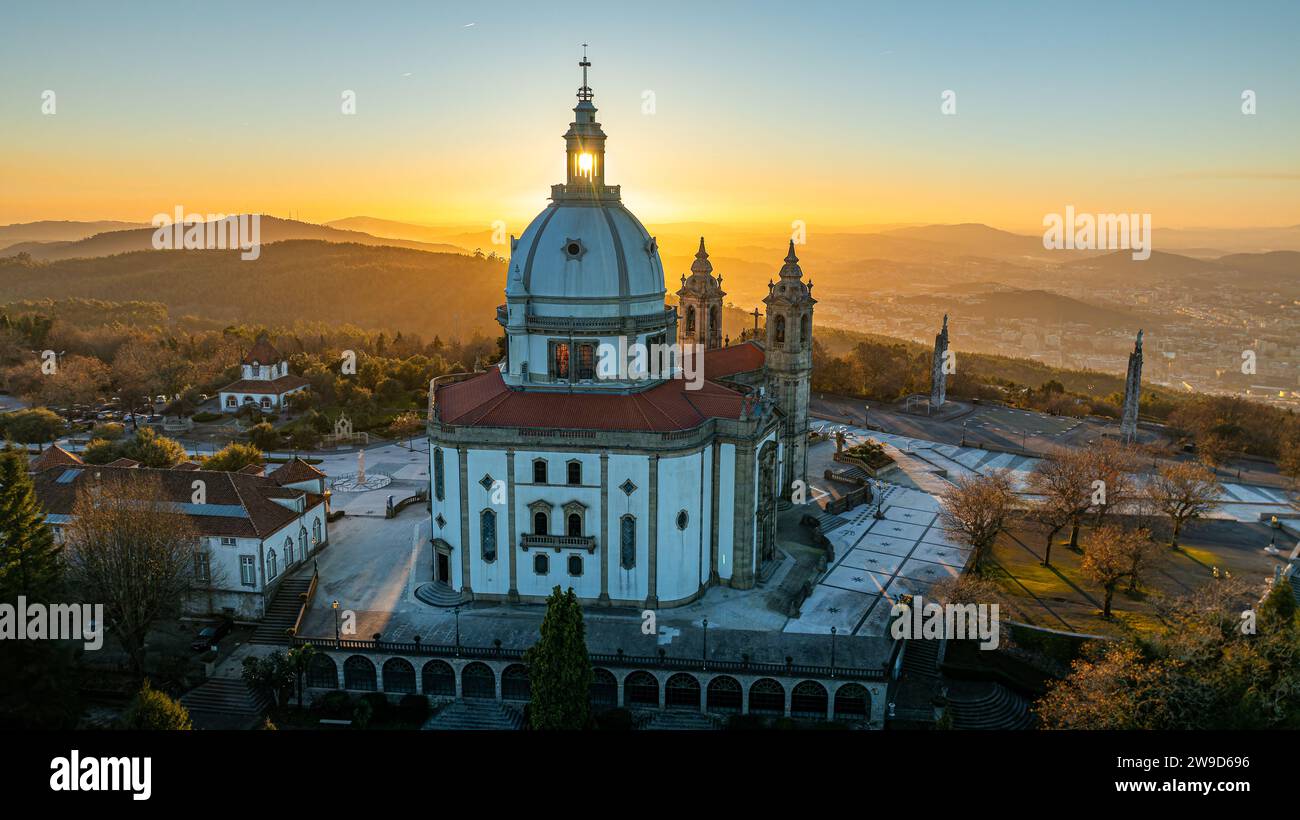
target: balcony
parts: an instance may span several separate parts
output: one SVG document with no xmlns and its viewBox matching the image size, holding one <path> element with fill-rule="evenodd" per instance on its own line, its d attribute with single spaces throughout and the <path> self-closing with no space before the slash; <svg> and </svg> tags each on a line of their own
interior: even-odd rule
<svg viewBox="0 0 1300 820">
<path fill-rule="evenodd" d="M 520 536 L 520 547 L 525 551 L 532 549 L 551 549 L 556 552 L 566 550 L 581 549 L 593 554 L 596 548 L 596 538 L 592 536 L 571 536 L 524 534 Z"/>
</svg>

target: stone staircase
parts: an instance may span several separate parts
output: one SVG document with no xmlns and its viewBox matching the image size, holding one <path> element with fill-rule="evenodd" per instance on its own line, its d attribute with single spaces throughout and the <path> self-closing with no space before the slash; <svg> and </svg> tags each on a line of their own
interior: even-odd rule
<svg viewBox="0 0 1300 820">
<path fill-rule="evenodd" d="M 902 671 L 910 677 L 935 679 L 939 676 L 938 663 L 939 641 L 927 639 L 913 639 L 908 641 L 903 659 Z"/>
<path fill-rule="evenodd" d="M 438 730 L 461 731 L 469 730 L 510 731 L 523 729 L 523 714 L 518 708 L 487 699 L 466 699 L 452 702 L 430 718 L 422 728 L 426 730 Z"/>
<path fill-rule="evenodd" d="M 180 702 L 189 712 L 196 729 L 245 729 L 254 727 L 260 722 L 270 702 L 264 694 L 250 692 L 242 680 L 235 678 L 211 678 L 182 696 Z"/>
<path fill-rule="evenodd" d="M 309 590 L 312 579 L 308 578 L 289 578 L 282 581 L 276 591 L 273 599 L 267 607 L 264 617 L 250 638 L 250 643 L 268 645 L 289 645 L 287 630 L 295 626 L 302 604 L 301 595 Z"/>
<path fill-rule="evenodd" d="M 948 695 L 949 707 L 952 711 L 954 728 L 976 730 L 1020 730 L 1032 728 L 1034 720 L 1026 700 L 1008 688 L 996 682 L 966 684 L 951 688 Z"/>
<path fill-rule="evenodd" d="M 445 582 L 434 581 L 422 584 L 416 588 L 414 594 L 417 599 L 431 606 L 443 608 L 448 608 L 456 606 L 462 603 L 462 597 L 460 593 L 454 590 Z"/>
</svg>

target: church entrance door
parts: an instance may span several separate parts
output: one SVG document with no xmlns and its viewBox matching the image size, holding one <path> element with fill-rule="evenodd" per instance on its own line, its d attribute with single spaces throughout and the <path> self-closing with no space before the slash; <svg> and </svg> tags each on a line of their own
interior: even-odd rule
<svg viewBox="0 0 1300 820">
<path fill-rule="evenodd" d="M 439 552 L 436 557 L 436 580 L 445 583 L 450 583 L 449 560 L 448 555 Z"/>
</svg>

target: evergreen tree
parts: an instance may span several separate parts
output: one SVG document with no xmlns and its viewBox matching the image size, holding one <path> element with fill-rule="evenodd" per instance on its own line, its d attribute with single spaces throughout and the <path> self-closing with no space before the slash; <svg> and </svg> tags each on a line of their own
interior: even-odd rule
<svg viewBox="0 0 1300 820">
<path fill-rule="evenodd" d="M 0 600 L 12 602 L 21 594 L 32 600 L 49 602 L 62 586 L 62 560 L 35 495 L 33 484 L 27 470 L 26 453 L 8 446 L 0 454 Z"/>
<path fill-rule="evenodd" d="M 523 656 L 528 667 L 531 686 L 530 725 L 534 730 L 583 729 L 589 721 L 589 696 L 593 673 L 587 650 L 582 610 L 572 587 L 563 593 L 557 585 L 547 600 L 547 610 L 540 628 L 540 638 Z"/>
<path fill-rule="evenodd" d="M 163 692 L 153 689 L 149 681 L 145 679 L 140 690 L 123 717 L 124 728 L 139 730 L 192 730 L 193 726 L 187 709 L 177 701 Z"/>
</svg>

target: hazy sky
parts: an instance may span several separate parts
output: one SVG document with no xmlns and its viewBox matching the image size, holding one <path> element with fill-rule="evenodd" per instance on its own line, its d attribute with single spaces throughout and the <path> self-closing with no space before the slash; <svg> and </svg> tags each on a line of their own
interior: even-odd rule
<svg viewBox="0 0 1300 820">
<path fill-rule="evenodd" d="M 581 42 L 589 42 L 595 100 L 609 140 L 607 181 L 623 185 L 625 201 L 646 221 L 751 222 L 845 226 L 879 223 L 976 221 L 1028 230 L 1069 203 L 1090 212 L 1150 212 L 1157 227 L 1297 224 L 1300 215 L 1300 3 L 1048 3 L 686 2 L 514 3 L 24 2 L 0 3 L 0 223 L 53 219 L 144 219 L 180 205 L 195 213 L 260 211 L 321 221 L 359 214 L 419 222 L 484 226 L 503 218 L 512 228 L 544 206 L 550 183 L 563 181 L 563 133 L 572 116 Z M 941 114 L 941 93 L 956 91 L 956 116 Z M 1245 88 L 1257 93 L 1257 115 L 1240 112 Z M 340 113 L 343 91 L 355 91 L 357 114 Z M 43 91 L 55 91 L 56 114 L 41 113 Z M 646 91 L 654 93 L 655 113 L 641 111 Z"/>
</svg>

